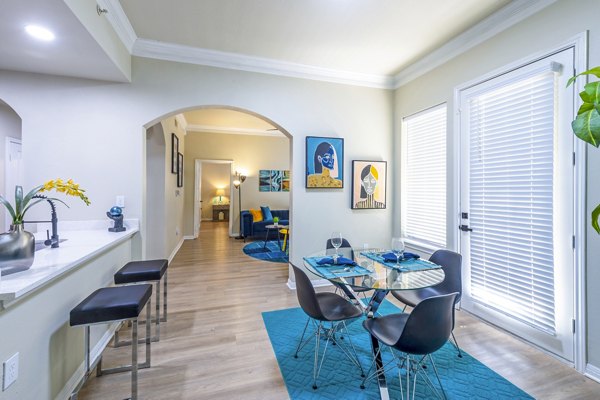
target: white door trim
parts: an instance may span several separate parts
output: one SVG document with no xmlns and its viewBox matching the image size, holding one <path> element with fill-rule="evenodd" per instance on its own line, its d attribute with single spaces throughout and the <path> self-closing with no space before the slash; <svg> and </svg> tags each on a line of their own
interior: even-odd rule
<svg viewBox="0 0 600 400">
<path fill-rule="evenodd" d="M 8 167 L 14 165 L 9 162 L 11 155 L 11 143 L 17 144 L 22 148 L 22 140 L 18 138 L 6 137 L 5 140 L 5 152 L 4 165 L 5 174 L 4 179 L 5 185 L 4 192 L 6 197 L 8 201 L 12 203 L 14 202 L 15 186 L 13 185 L 9 185 L 9 182 L 11 182 L 11 178 L 20 172 Z M 12 218 L 6 209 L 5 211 L 5 229 L 2 229 L 2 232 L 9 229 L 8 228 L 12 222 Z M 16 177 L 17 185 L 23 185 L 22 178 L 23 180 L 22 171 L 21 172 L 21 176 Z M 14 178 L 12 181 L 14 182 Z"/>
<path fill-rule="evenodd" d="M 574 251 L 574 303 L 575 307 L 574 362 L 574 367 L 582 374 L 586 372 L 587 361 L 586 322 L 586 266 L 585 262 L 586 240 L 586 204 L 585 199 L 587 170 L 586 172 L 587 156 L 585 143 L 573 136 L 575 160 L 574 175 L 574 218 L 575 224 L 574 231 L 576 236 Z M 588 40 L 588 31 L 580 33 L 554 49 L 536 53 L 505 66 L 494 70 L 489 73 L 455 87 L 453 99 L 454 103 L 453 132 L 460 134 L 460 93 L 470 87 L 493 78 L 497 76 L 570 48 L 574 49 L 574 65 L 577 73 L 587 70 Z M 452 213 L 452 218 L 447 219 L 457 228 L 462 207 L 460 188 L 462 184 L 460 176 L 460 165 L 461 155 L 459 139 L 454 139 L 454 173 L 455 190 L 454 197 L 458 209 Z M 587 81 L 586 79 L 578 79 L 574 85 L 574 89 L 577 94 L 582 91 Z M 460 235 L 455 235 L 454 246 L 460 252 Z M 579 105 L 573 103 L 574 115 Z"/>
<path fill-rule="evenodd" d="M 195 159 L 194 178 L 194 209 L 193 216 L 194 238 L 197 238 L 199 234 L 198 230 L 200 215 L 197 205 L 199 201 L 199 188 L 201 180 L 201 174 L 200 172 L 202 163 L 226 164 L 230 164 L 230 177 L 229 181 L 230 191 L 229 199 L 233 199 L 233 187 L 232 183 L 233 169 L 233 160 L 204 159 Z M 229 224 L 228 230 L 229 236 L 233 236 L 232 229 L 233 224 L 232 221 L 232 201 L 230 201 Z"/>
</svg>

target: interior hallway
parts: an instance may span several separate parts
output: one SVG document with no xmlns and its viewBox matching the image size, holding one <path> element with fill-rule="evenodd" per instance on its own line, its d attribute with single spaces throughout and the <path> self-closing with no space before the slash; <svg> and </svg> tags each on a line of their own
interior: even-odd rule
<svg viewBox="0 0 600 400">
<path fill-rule="evenodd" d="M 288 395 L 262 320 L 260 312 L 298 306 L 295 292 L 287 289 L 288 265 L 258 261 L 243 254 L 244 242 L 227 237 L 227 223 L 202 222 L 200 238 L 185 241 L 169 268 L 169 286 L 168 291 L 169 311 L 168 322 L 161 324 L 161 339 L 159 343 L 152 343 L 152 368 L 139 371 L 139 397 L 144 399 L 287 399 Z M 512 337 L 478 320 L 459 310 L 455 335 L 463 349 L 537 399 L 600 399 L 600 384 L 584 377 L 571 368 Z M 124 373 L 91 378 L 80 394 L 81 399 L 112 399 L 122 398 L 129 394 L 130 373 Z M 108 348 L 104 354 L 104 364 L 108 366 L 131 361 L 128 346 L 116 349 Z M 144 361 L 143 346 L 140 346 L 139 361 Z"/>
</svg>

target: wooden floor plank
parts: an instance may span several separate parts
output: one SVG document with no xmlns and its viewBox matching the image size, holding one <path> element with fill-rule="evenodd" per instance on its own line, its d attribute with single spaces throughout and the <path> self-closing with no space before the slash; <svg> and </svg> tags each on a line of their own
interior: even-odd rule
<svg viewBox="0 0 600 400">
<path fill-rule="evenodd" d="M 203 223 L 199 239 L 185 241 L 169 268 L 169 321 L 161 326 L 161 342 L 152 344 L 152 368 L 139 371 L 139 391 L 141 399 L 245 399 L 287 399 L 288 395 L 261 317 L 261 312 L 298 306 L 295 292 L 287 289 L 288 267 L 284 264 L 259 261 L 244 255 L 241 249 L 246 243 L 227 237 L 227 223 Z M 458 311 L 455 334 L 463 349 L 522 389 L 538 399 L 600 399 L 600 384 L 584 377 L 568 366 L 500 330 L 480 321 L 463 311 Z M 80 394 L 80 400 L 120 399 L 129 395 L 129 373 L 90 378 Z M 105 364 L 110 365 L 129 362 L 130 355 L 128 346 L 116 349 L 108 348 L 104 354 Z M 139 358 L 143 360 L 142 345 Z"/>
</svg>

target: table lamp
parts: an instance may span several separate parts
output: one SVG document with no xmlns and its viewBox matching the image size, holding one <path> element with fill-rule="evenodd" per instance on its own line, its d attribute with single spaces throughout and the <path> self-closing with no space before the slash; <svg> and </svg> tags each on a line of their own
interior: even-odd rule
<svg viewBox="0 0 600 400">
<path fill-rule="evenodd" d="M 218 196 L 219 197 L 218 204 L 222 204 L 222 197 L 225 193 L 224 189 L 217 189 L 216 192 L 216 196 Z"/>
</svg>

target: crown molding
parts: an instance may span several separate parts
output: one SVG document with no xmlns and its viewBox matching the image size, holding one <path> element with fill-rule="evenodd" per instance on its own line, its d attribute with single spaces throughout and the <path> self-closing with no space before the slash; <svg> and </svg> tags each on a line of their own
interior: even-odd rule
<svg viewBox="0 0 600 400">
<path fill-rule="evenodd" d="M 221 68 L 335 83 L 383 89 L 396 89 L 436 68 L 464 52 L 485 41 L 552 4 L 558 0 L 515 0 L 466 31 L 455 37 L 439 48 L 404 68 L 395 75 L 383 75 L 351 72 L 240 54 L 199 48 L 139 38 L 133 28 L 118 0 L 98 0 L 99 5 L 108 10 L 106 17 L 113 28 L 130 53 L 135 56 Z"/>
<path fill-rule="evenodd" d="M 399 73 L 394 76 L 394 83 L 393 88 L 396 89 L 436 68 L 457 56 L 463 53 L 543 9 L 558 0 L 515 0 L 469 29 L 417 61 L 403 69 Z"/>
<path fill-rule="evenodd" d="M 135 41 L 139 38 L 138 37 L 120 4 L 119 0 L 97 0 L 97 4 L 102 8 L 107 9 L 106 17 L 109 22 L 131 55 Z"/>
<path fill-rule="evenodd" d="M 285 137 L 279 130 L 271 130 L 255 129 L 245 128 L 229 127 L 209 125 L 201 125 L 187 124 L 187 132 L 204 133 L 218 133 L 222 134 L 243 135 L 261 136 L 280 137 Z"/>
<path fill-rule="evenodd" d="M 144 39 L 137 39 L 134 45 L 132 54 L 136 56 L 215 67 L 284 76 L 343 84 L 376 88 L 391 89 L 393 84 L 393 78 L 385 75 L 368 74 L 343 71 L 258 57 L 198 48 L 176 44 Z"/>
</svg>

